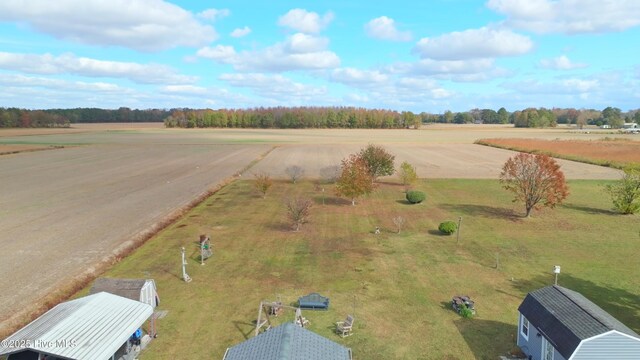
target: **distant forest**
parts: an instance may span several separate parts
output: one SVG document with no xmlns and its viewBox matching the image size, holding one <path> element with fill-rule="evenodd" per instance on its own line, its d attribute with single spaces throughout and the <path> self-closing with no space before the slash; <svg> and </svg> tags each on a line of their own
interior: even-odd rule
<svg viewBox="0 0 640 360">
<path fill-rule="evenodd" d="M 463 112 L 455 112 L 447 111 L 441 114 L 435 114 L 423 112 L 418 114 L 408 111 L 401 112 L 390 110 L 369 109 L 350 107 L 285 107 L 213 110 L 209 109 L 131 109 L 123 107 L 117 109 L 84 108 L 64 109 L 30 110 L 15 108 L 0 108 L 0 128 L 23 127 L 68 127 L 75 123 L 95 123 L 164 122 L 166 127 L 196 128 L 382 128 L 390 129 L 415 128 L 421 124 L 434 123 L 443 123 L 512 124 L 516 127 L 553 127 L 559 124 L 573 124 L 580 128 L 587 125 L 608 125 L 612 128 L 620 128 L 625 123 L 635 122 L 640 124 L 640 110 L 633 110 L 626 113 L 615 107 L 608 107 L 602 110 L 587 109 L 533 108 L 510 112 L 501 107 L 498 111 L 490 109 L 474 109 Z"/>
<path fill-rule="evenodd" d="M 38 127 L 68 127 L 74 123 L 105 123 L 138 122 L 162 122 L 171 114 L 171 110 L 148 109 L 144 110 L 131 109 L 124 107 L 115 110 L 92 108 L 58 109 L 36 110 L 30 110 L 15 108 L 0 108 L 0 128 L 23 127 L 21 128 Z"/>
<path fill-rule="evenodd" d="M 170 116 L 165 119 L 165 127 L 200 128 L 220 127 L 239 128 L 414 128 L 425 123 L 443 123 L 512 124 L 516 127 L 554 127 L 558 124 L 574 124 L 581 128 L 587 125 L 608 125 L 612 128 L 621 128 L 625 122 L 640 122 L 640 111 L 636 110 L 624 113 L 618 108 L 608 107 L 601 111 L 590 109 L 560 109 L 530 108 L 510 113 L 502 107 L 497 111 L 490 109 L 473 109 L 469 111 L 455 113 L 448 110 L 442 114 L 432 114 L 424 112 L 418 114 L 408 111 L 375 110 L 350 107 L 299 107 L 293 108 L 277 107 L 240 110 L 173 110 Z"/>
</svg>

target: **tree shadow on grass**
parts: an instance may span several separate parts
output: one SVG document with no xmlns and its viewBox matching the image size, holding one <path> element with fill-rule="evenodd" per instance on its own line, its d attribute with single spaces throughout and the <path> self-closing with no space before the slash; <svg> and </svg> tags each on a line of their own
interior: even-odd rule
<svg viewBox="0 0 640 360">
<path fill-rule="evenodd" d="M 585 212 L 590 214 L 599 215 L 607 215 L 612 216 L 619 215 L 619 214 L 611 210 L 607 209 L 596 208 L 584 206 L 580 206 L 575 204 L 569 203 L 568 203 L 561 205 L 565 208 L 578 211 Z"/>
<path fill-rule="evenodd" d="M 442 232 L 437 229 L 431 229 L 427 231 L 427 232 L 432 235 L 442 237 L 452 237 L 452 235 L 442 233 Z"/>
<path fill-rule="evenodd" d="M 601 286 L 591 281 L 580 278 L 570 273 L 561 272 L 558 278 L 559 285 L 578 292 L 597 305 L 606 311 L 611 315 L 636 332 L 640 332 L 640 292 L 635 294 L 623 289 L 610 286 Z M 540 274 L 530 279 L 513 282 L 513 286 L 523 294 L 530 292 L 549 285 L 553 284 L 553 274 Z M 637 266 L 632 270 L 637 272 Z"/>
<path fill-rule="evenodd" d="M 461 317 L 453 322 L 464 339 L 468 346 L 475 356 L 475 359 L 496 359 L 501 355 L 505 355 L 517 350 L 516 339 L 517 329 L 516 325 L 504 323 L 496 321 L 476 318 L 466 319 Z"/>
<path fill-rule="evenodd" d="M 323 196 L 319 195 L 321 196 L 314 196 L 313 198 L 314 204 L 322 206 L 323 204 L 325 205 L 336 206 L 342 206 L 347 205 L 351 206 L 351 200 L 333 196 L 324 196 L 324 204 L 323 201 Z M 357 199 L 356 202 L 357 204 Z"/>
<path fill-rule="evenodd" d="M 511 209 L 507 208 L 490 206 L 473 204 L 442 204 L 441 206 L 445 209 L 451 212 L 468 216 L 474 216 L 498 219 L 505 219 L 513 221 L 521 221 L 523 218 Z"/>
<path fill-rule="evenodd" d="M 268 223 L 267 223 L 265 227 L 271 230 L 277 231 L 280 232 L 294 232 L 291 223 L 282 221 L 273 221 Z M 302 230 L 304 227 L 304 223 L 301 227 Z"/>
</svg>

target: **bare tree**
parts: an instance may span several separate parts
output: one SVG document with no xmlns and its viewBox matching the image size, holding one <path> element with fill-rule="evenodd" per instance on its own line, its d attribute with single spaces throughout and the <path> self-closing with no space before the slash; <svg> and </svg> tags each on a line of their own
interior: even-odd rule
<svg viewBox="0 0 640 360">
<path fill-rule="evenodd" d="M 254 174 L 255 180 L 255 186 L 258 191 L 262 194 L 263 198 L 266 198 L 266 195 L 273 183 L 269 175 L 269 174 L 263 172 L 263 173 Z"/>
<path fill-rule="evenodd" d="M 398 235 L 400 233 L 402 228 L 406 221 L 406 219 L 405 218 L 401 216 L 398 216 L 393 218 L 393 222 L 396 226 Z"/>
<path fill-rule="evenodd" d="M 310 209 L 312 205 L 312 201 L 306 198 L 296 197 L 287 200 L 285 203 L 287 210 L 287 215 L 289 219 L 292 223 L 294 231 L 299 231 L 302 224 L 306 223 L 308 220 L 310 212 Z"/>
<path fill-rule="evenodd" d="M 341 167 L 338 165 L 332 165 L 334 166 L 329 166 L 321 168 L 320 171 L 321 178 L 328 183 L 335 183 L 340 176 L 341 172 Z"/>
<path fill-rule="evenodd" d="M 304 168 L 301 167 L 297 165 L 292 165 L 294 166 L 290 166 L 285 169 L 286 174 L 288 175 L 294 184 L 303 177 L 305 172 Z"/>
</svg>

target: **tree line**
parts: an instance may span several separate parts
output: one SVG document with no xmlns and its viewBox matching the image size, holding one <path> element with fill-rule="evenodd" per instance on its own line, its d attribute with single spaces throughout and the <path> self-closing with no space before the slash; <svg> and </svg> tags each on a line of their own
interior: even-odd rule
<svg viewBox="0 0 640 360">
<path fill-rule="evenodd" d="M 68 127 L 73 123 L 104 123 L 127 122 L 161 122 L 171 114 L 171 110 L 149 109 L 143 110 L 131 109 L 124 107 L 117 109 L 84 108 L 33 110 L 14 108 L 4 108 L 0 107 L 0 128 L 10 128 L 19 127 L 23 128 L 38 127 Z"/>
<path fill-rule="evenodd" d="M 581 128 L 587 125 L 594 125 L 598 126 L 607 125 L 613 128 L 620 128 L 626 123 L 640 123 L 640 109 L 623 112 L 618 108 L 612 107 L 607 107 L 602 110 L 589 109 L 557 108 L 548 109 L 544 108 L 529 108 L 509 113 L 505 108 L 501 108 L 497 111 L 490 109 L 474 109 L 464 112 L 458 112 L 446 111 L 441 114 L 435 114 L 423 113 L 419 114 L 423 123 L 455 123 L 460 124 L 471 123 L 494 124 L 512 124 L 516 127 L 554 127 L 560 124 L 572 124 Z"/>
<path fill-rule="evenodd" d="M 220 128 L 375 128 L 392 129 L 418 127 L 421 123 L 421 118 L 411 112 L 399 112 L 391 110 L 371 109 L 348 107 L 274 107 L 262 108 L 247 109 L 193 110 L 174 110 L 164 123 L 166 127 L 199 128 L 207 128 L 211 127 Z"/>
<path fill-rule="evenodd" d="M 462 112 L 445 111 L 442 115 L 423 112 L 417 114 L 410 111 L 400 111 L 346 107 L 281 107 L 241 109 L 193 109 L 185 108 L 163 109 L 132 109 L 125 107 L 114 109 L 85 108 L 33 110 L 0 107 L 0 128 L 15 127 L 67 127 L 74 123 L 154 122 L 164 122 L 166 127 L 201 128 L 215 127 L 244 128 L 383 128 L 392 129 L 417 127 L 421 124 L 434 123 L 453 123 L 512 124 L 516 127 L 553 127 L 559 124 L 573 124 L 581 128 L 587 125 L 607 125 L 613 128 L 620 128 L 626 123 L 640 123 L 640 109 L 623 112 L 617 107 L 607 107 L 603 110 L 563 108 L 531 108 L 510 112 L 503 107 L 496 111 L 492 109 L 473 109 Z"/>
</svg>

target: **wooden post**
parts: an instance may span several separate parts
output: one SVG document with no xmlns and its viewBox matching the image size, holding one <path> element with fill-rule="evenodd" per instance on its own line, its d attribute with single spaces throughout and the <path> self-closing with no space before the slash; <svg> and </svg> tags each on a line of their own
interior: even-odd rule
<svg viewBox="0 0 640 360">
<path fill-rule="evenodd" d="M 460 215 L 458 223 L 457 236 L 457 241 L 456 239 L 457 244 L 459 244 L 459 240 L 461 228 L 461 224 L 462 218 Z"/>
</svg>

